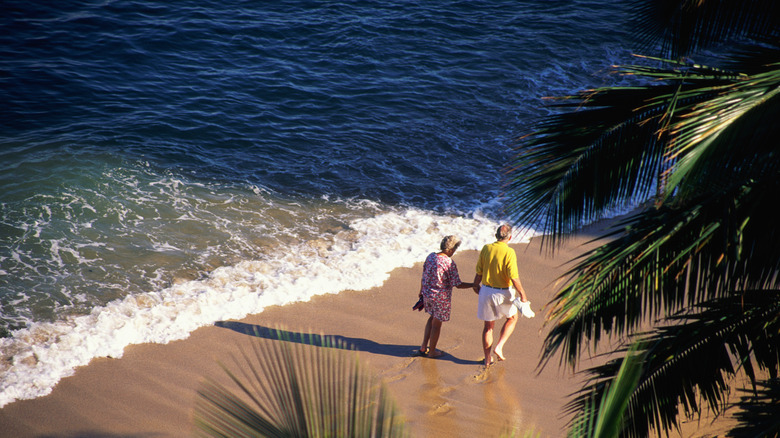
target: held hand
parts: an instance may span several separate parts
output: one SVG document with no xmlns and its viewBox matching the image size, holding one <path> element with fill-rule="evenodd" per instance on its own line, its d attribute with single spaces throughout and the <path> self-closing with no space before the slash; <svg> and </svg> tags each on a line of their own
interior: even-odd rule
<svg viewBox="0 0 780 438">
<path fill-rule="evenodd" d="M 473 285 L 474 292 L 478 295 L 479 294 L 481 279 L 482 281 L 482 275 L 480 274 L 476 274 L 474 278 Z"/>
</svg>

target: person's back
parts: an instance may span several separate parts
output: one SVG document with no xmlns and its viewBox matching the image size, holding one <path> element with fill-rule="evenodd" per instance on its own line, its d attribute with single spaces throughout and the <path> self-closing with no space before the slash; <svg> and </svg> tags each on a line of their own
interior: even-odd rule
<svg viewBox="0 0 780 438">
<path fill-rule="evenodd" d="M 518 278 L 517 261 L 515 252 L 505 241 L 497 241 L 484 246 L 480 254 L 476 270 L 476 272 L 482 275 L 481 279 L 483 284 L 496 288 L 509 288 L 512 278 Z"/>
</svg>

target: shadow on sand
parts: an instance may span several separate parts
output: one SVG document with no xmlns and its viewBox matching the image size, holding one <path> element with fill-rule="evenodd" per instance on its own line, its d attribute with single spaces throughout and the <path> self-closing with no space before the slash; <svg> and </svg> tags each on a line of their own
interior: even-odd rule
<svg viewBox="0 0 780 438">
<path fill-rule="evenodd" d="M 343 344 L 346 348 L 365 352 L 403 358 L 411 357 L 411 353 L 418 347 L 414 345 L 400 344 L 382 344 L 363 338 L 355 338 L 336 335 L 322 335 L 289 331 L 281 329 L 277 329 L 234 321 L 217 321 L 215 326 L 232 330 L 245 335 L 272 340 L 281 340 L 318 346 Z M 446 361 L 466 365 L 479 365 L 481 361 L 461 359 L 445 351 L 442 356 L 429 360 Z"/>
</svg>

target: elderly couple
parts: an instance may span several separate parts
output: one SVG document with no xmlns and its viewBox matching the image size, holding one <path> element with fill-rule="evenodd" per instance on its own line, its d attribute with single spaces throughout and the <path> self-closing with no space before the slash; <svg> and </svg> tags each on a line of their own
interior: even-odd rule
<svg viewBox="0 0 780 438">
<path fill-rule="evenodd" d="M 431 315 L 426 323 L 423 341 L 420 349 L 413 352 L 414 356 L 438 357 L 444 354 L 436 348 L 443 322 L 448 321 L 450 317 L 452 287 L 464 289 L 472 288 L 479 295 L 477 314 L 478 318 L 484 321 L 482 339 L 485 367 L 493 363 L 493 353 L 500 360 L 504 360 L 503 347 L 514 330 L 517 320 L 518 307 L 525 307 L 523 314 L 529 317 L 533 316 L 526 294 L 519 280 L 516 253 L 508 244 L 512 236 L 512 228 L 506 224 L 500 226 L 496 233 L 496 242 L 483 246 L 476 267 L 476 273 L 473 284 L 461 282 L 456 265 L 451 258 L 461 243 L 456 236 L 446 236 L 441 243 L 441 252 L 431 253 L 425 260 L 421 283 L 420 295 L 426 312 Z M 493 332 L 495 320 L 506 317 L 497 342 L 493 345 Z M 519 301 L 515 298 L 511 286 L 519 293 Z"/>
</svg>

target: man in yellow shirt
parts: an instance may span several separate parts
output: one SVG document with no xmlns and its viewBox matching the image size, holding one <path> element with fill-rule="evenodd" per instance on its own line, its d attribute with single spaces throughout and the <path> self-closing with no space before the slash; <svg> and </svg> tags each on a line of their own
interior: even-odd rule
<svg viewBox="0 0 780 438">
<path fill-rule="evenodd" d="M 517 320 L 517 307 L 512 303 L 514 296 L 511 286 L 519 293 L 522 302 L 529 301 L 519 279 L 516 253 L 508 244 L 512 236 L 512 230 L 509 225 L 505 224 L 500 226 L 496 232 L 496 242 L 484 246 L 481 251 L 476 268 L 476 273 L 474 281 L 474 290 L 479 296 L 477 313 L 479 318 L 484 321 L 482 340 L 485 357 L 484 364 L 488 366 L 493 363 L 492 352 L 496 355 L 499 360 L 504 360 L 503 347 L 514 330 Z M 494 347 L 493 345 L 493 332 L 495 321 L 503 317 L 507 318 Z"/>
</svg>

